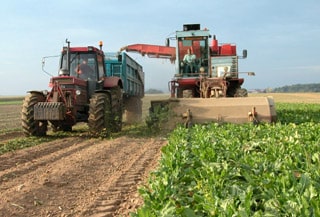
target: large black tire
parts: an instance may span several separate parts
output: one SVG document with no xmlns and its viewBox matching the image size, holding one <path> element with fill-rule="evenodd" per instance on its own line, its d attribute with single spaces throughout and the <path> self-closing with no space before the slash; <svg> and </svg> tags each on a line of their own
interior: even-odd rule
<svg viewBox="0 0 320 217">
<path fill-rule="evenodd" d="M 183 97 L 184 98 L 192 98 L 193 97 L 193 93 L 191 89 L 186 89 L 185 91 L 184 89 L 182 93 Z"/>
<path fill-rule="evenodd" d="M 110 90 L 111 91 L 111 95 L 112 113 L 112 132 L 117 132 L 121 131 L 122 127 L 122 119 L 124 107 L 123 102 L 123 96 L 121 88 L 118 86 L 116 87 L 115 87 Z"/>
<path fill-rule="evenodd" d="M 125 105 L 125 113 L 124 111 L 125 122 L 128 124 L 133 124 L 141 122 L 142 118 L 142 101 L 140 97 L 127 97 L 129 98 L 125 98 L 124 107 Z"/>
<path fill-rule="evenodd" d="M 89 116 L 88 121 L 89 131 L 93 134 L 100 134 L 105 129 L 106 133 L 110 133 L 111 132 L 112 124 L 112 112 L 111 99 L 111 95 L 108 91 L 104 93 L 99 93 L 93 94 L 92 98 L 90 99 Z"/>
<path fill-rule="evenodd" d="M 176 93 L 176 97 L 179 98 L 183 98 L 183 89 L 182 89 L 178 87 L 176 90 L 177 92 Z"/>
<path fill-rule="evenodd" d="M 236 97 L 248 97 L 248 93 L 246 89 L 242 88 L 238 88 L 236 91 L 235 95 L 233 96 Z"/>
<path fill-rule="evenodd" d="M 44 95 L 40 93 L 33 92 L 28 95 L 25 98 L 23 102 L 21 117 L 22 123 L 23 133 L 27 136 L 44 136 L 46 135 L 48 122 L 44 121 L 34 120 L 34 105 L 39 102 L 43 102 L 45 101 L 45 97 Z"/>
</svg>

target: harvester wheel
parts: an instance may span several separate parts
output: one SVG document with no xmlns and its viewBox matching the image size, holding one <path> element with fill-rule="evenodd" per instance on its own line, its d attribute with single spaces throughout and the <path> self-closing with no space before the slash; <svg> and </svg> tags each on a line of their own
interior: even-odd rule
<svg viewBox="0 0 320 217">
<path fill-rule="evenodd" d="M 193 93 L 192 90 L 188 89 L 187 90 L 183 90 L 183 98 L 192 98 L 193 97 Z"/>
<path fill-rule="evenodd" d="M 45 97 L 44 95 L 40 93 L 33 92 L 28 95 L 25 98 L 23 102 L 21 120 L 22 120 L 22 124 L 23 132 L 26 136 L 44 136 L 46 135 L 48 122 L 44 121 L 34 120 L 34 105 L 39 102 L 43 102 L 45 101 Z"/>
<path fill-rule="evenodd" d="M 177 92 L 176 97 L 179 98 L 183 98 L 183 89 L 179 88 L 177 88 Z"/>
<path fill-rule="evenodd" d="M 246 89 L 242 88 L 238 88 L 236 91 L 235 95 L 233 96 L 236 97 L 247 97 L 248 95 L 248 93 Z"/>
<path fill-rule="evenodd" d="M 112 132 L 117 132 L 121 131 L 122 127 L 122 123 L 123 109 L 123 96 L 121 88 L 118 86 L 111 89 L 111 96 L 112 114 Z"/>
<path fill-rule="evenodd" d="M 89 116 L 88 121 L 89 130 L 92 134 L 96 134 L 95 135 L 100 133 L 104 130 L 106 130 L 106 134 L 111 132 L 112 124 L 112 116 L 111 99 L 111 95 L 108 91 L 104 93 L 98 93 L 94 94 L 90 100 Z"/>
<path fill-rule="evenodd" d="M 142 100 L 138 97 L 129 97 L 125 99 L 125 104 L 124 102 L 125 108 L 125 119 L 126 123 L 131 124 L 136 123 L 141 121 L 142 115 Z"/>
</svg>

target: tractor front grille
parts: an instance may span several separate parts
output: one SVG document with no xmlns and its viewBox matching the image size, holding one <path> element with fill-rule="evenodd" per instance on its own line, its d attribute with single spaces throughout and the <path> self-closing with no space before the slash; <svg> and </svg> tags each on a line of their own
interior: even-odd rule
<svg viewBox="0 0 320 217">
<path fill-rule="evenodd" d="M 66 110 L 64 104 L 61 102 L 38 102 L 34 107 L 34 119 L 37 120 L 64 120 L 65 118 L 65 114 Z"/>
</svg>

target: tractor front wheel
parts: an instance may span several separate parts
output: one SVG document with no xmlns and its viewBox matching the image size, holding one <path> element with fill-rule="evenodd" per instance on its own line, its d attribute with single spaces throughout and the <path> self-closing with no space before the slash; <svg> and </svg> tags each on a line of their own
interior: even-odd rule
<svg viewBox="0 0 320 217">
<path fill-rule="evenodd" d="M 111 95 L 108 91 L 103 93 L 98 93 L 94 94 L 90 100 L 89 114 L 88 123 L 90 133 L 97 135 L 101 133 L 104 130 L 107 134 L 111 132 L 112 124 L 112 110 L 111 99 Z"/>
<path fill-rule="evenodd" d="M 45 121 L 34 120 L 34 107 L 36 103 L 45 101 L 45 97 L 42 93 L 33 92 L 28 95 L 25 98 L 23 102 L 21 120 L 22 120 L 22 124 L 23 132 L 26 136 L 44 136 L 46 135 L 48 122 L 44 120 Z"/>
</svg>

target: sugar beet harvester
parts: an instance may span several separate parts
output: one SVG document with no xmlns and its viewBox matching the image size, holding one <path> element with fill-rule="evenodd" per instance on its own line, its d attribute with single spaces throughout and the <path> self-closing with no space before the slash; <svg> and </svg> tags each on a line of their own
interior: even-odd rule
<svg viewBox="0 0 320 217">
<path fill-rule="evenodd" d="M 169 89 L 171 93 L 171 98 L 165 101 L 155 101 L 151 102 L 151 113 L 157 105 L 163 106 L 168 104 L 170 108 L 175 113 L 177 117 L 186 117 L 186 124 L 190 124 L 192 118 L 193 123 L 218 122 L 230 122 L 234 123 L 255 122 L 274 122 L 276 119 L 276 114 L 274 102 L 271 97 L 248 97 L 247 90 L 241 87 L 245 79 L 239 77 L 238 62 L 238 58 L 247 58 L 247 51 L 243 49 L 243 56 L 238 56 L 236 50 L 236 45 L 228 43 L 219 44 L 214 35 L 211 45 L 209 42 L 211 36 L 208 29 L 200 30 L 200 24 L 188 24 L 183 26 L 183 31 L 176 31 L 176 47 L 170 47 L 168 38 L 166 46 L 162 46 L 145 44 L 134 44 L 123 47 L 121 51 L 136 52 L 150 57 L 170 59 L 172 63 L 176 63 L 176 73 L 173 78 L 169 83 Z M 254 75 L 254 72 L 247 72 L 248 75 Z M 177 118 L 176 121 L 181 123 L 181 118 Z"/>
<path fill-rule="evenodd" d="M 86 47 L 70 47 L 70 42 L 66 41 L 68 46 L 64 46 L 61 54 L 59 75 L 51 78 L 49 85 L 52 91 L 29 91 L 29 94 L 24 99 L 22 111 L 22 125 L 25 136 L 42 136 L 46 134 L 49 122 L 54 131 L 60 130 L 65 131 L 70 131 L 77 122 L 87 122 L 91 133 L 100 135 L 103 131 L 107 133 L 120 131 L 122 127 L 122 123 L 123 111 L 125 111 L 127 122 L 134 122 L 141 117 L 142 109 L 142 103 L 141 99 L 144 95 L 144 73 L 141 66 L 124 52 L 121 56 L 106 54 L 102 51 L 102 41 L 100 44 L 100 49 L 90 46 Z"/>
</svg>

